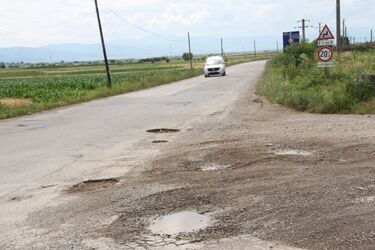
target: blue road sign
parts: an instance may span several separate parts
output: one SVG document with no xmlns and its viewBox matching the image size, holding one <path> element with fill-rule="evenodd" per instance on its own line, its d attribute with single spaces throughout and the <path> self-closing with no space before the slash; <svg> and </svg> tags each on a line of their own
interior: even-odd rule
<svg viewBox="0 0 375 250">
<path fill-rule="evenodd" d="M 289 32 L 283 32 L 283 44 L 284 49 L 289 46 L 293 44 L 299 44 L 300 42 L 300 32 L 298 31 L 293 31 Z"/>
</svg>

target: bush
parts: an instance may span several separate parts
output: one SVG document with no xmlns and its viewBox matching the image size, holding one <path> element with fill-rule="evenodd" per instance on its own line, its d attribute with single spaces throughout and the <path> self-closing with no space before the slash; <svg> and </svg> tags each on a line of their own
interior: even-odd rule
<svg viewBox="0 0 375 250">
<path fill-rule="evenodd" d="M 183 60 L 188 61 L 192 59 L 193 59 L 193 54 L 191 53 L 185 52 L 184 54 L 183 52 L 182 58 Z"/>
<path fill-rule="evenodd" d="M 314 44 L 302 44 L 300 45 L 294 45 L 286 49 L 284 53 L 275 56 L 269 64 L 261 82 L 257 88 L 257 93 L 266 96 L 270 100 L 296 109 L 300 111 L 305 111 L 323 113 L 347 113 L 356 112 L 356 108 L 359 104 L 367 101 L 373 103 L 375 92 L 375 85 L 366 77 L 358 78 L 358 75 L 367 75 L 371 72 L 375 72 L 375 65 L 372 63 L 375 59 L 375 53 L 363 52 L 356 52 L 355 55 L 351 54 L 343 55 L 340 60 L 336 60 L 337 67 L 329 69 L 316 68 L 316 55 L 317 49 Z M 363 108 L 366 105 L 359 105 Z"/>
<path fill-rule="evenodd" d="M 285 50 L 284 56 L 288 59 L 289 63 L 294 63 L 295 67 L 300 65 L 305 61 L 315 61 L 316 53 L 316 47 L 312 44 L 306 43 L 302 43 L 304 44 L 299 44 L 293 45 L 289 47 Z"/>
</svg>

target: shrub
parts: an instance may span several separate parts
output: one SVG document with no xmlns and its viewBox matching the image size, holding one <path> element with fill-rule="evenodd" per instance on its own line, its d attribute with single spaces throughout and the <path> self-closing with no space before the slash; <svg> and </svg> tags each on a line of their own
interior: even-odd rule
<svg viewBox="0 0 375 250">
<path fill-rule="evenodd" d="M 317 49 L 314 44 L 302 44 L 300 45 L 294 45 L 286 49 L 284 53 L 275 56 L 268 66 L 262 80 L 257 88 L 257 93 L 266 96 L 270 100 L 296 109 L 300 111 L 304 111 L 324 113 L 346 113 L 357 112 L 356 108 L 364 110 L 370 110 L 369 106 L 363 105 L 364 102 L 375 103 L 375 85 L 366 77 L 358 77 L 359 75 L 363 76 L 375 71 L 375 52 L 357 52 L 353 54 L 348 53 L 343 55 L 340 60 L 336 60 L 337 67 L 329 69 L 316 68 L 316 55 Z M 374 108 L 371 112 L 375 112 L 375 105 Z"/>
</svg>

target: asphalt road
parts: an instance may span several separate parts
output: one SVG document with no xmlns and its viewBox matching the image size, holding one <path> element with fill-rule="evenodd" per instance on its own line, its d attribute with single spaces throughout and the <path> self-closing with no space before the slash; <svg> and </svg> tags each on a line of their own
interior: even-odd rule
<svg viewBox="0 0 375 250">
<path fill-rule="evenodd" d="M 229 67 L 228 76 L 206 79 L 202 76 L 155 88 L 82 104 L 15 119 L 0 121 L 0 248 L 25 247 L 34 242 L 38 234 L 28 223 L 29 214 L 48 206 L 57 205 L 67 200 L 58 197 L 66 188 L 89 179 L 107 178 L 123 176 L 134 167 L 142 168 L 142 162 L 159 155 L 158 149 L 147 149 L 144 145 L 151 144 L 153 140 L 164 139 L 172 139 L 174 135 L 153 135 L 145 131 L 152 129 L 165 128 L 178 129 L 183 132 L 192 129 L 196 121 L 201 123 L 212 115 L 219 114 L 231 109 L 238 97 L 256 83 L 265 66 L 265 60 Z"/>
<path fill-rule="evenodd" d="M 0 249 L 216 249 L 287 250 L 304 249 L 375 249 L 375 117 L 371 115 L 346 115 L 301 113 L 269 102 L 264 98 L 255 95 L 256 83 L 265 66 L 265 61 L 236 65 L 228 69 L 228 76 L 206 79 L 202 76 L 160 87 L 29 116 L 0 122 Z M 146 131 L 161 128 L 179 130 L 175 133 L 150 133 Z"/>
<path fill-rule="evenodd" d="M 125 95 L 114 97 L 21 118 L 0 122 L 0 197 L 4 199 L 23 189 L 27 189 L 52 182 L 62 182 L 85 179 L 89 176 L 81 176 L 84 172 L 94 170 L 95 166 L 88 168 L 80 168 L 80 161 L 102 162 L 105 166 L 107 161 L 122 156 L 121 152 L 124 148 L 128 149 L 135 143 L 147 138 L 146 130 L 158 128 L 171 128 L 186 129 L 195 121 L 203 119 L 213 113 L 222 111 L 230 106 L 240 93 L 246 89 L 250 82 L 254 82 L 262 71 L 265 61 L 231 67 L 228 71 L 229 77 L 213 78 L 206 79 L 199 77 L 172 84 Z"/>
</svg>

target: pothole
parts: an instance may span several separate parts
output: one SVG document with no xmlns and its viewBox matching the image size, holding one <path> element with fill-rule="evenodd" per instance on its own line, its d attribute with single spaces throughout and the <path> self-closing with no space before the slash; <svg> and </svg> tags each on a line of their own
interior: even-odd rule
<svg viewBox="0 0 375 250">
<path fill-rule="evenodd" d="M 88 180 L 75 185 L 71 187 L 66 191 L 71 192 L 78 192 L 91 191 L 100 189 L 104 189 L 112 186 L 119 182 L 119 179 L 115 178 L 109 178 L 107 179 L 102 179 Z"/>
<path fill-rule="evenodd" d="M 45 189 L 57 186 L 54 184 L 51 185 L 44 185 L 40 186 L 40 189 Z"/>
<path fill-rule="evenodd" d="M 154 234 L 167 235 L 177 235 L 181 233 L 190 233 L 198 231 L 204 229 L 209 226 L 210 222 L 210 218 L 207 216 L 199 214 L 195 212 L 187 211 L 183 211 L 185 212 L 181 212 L 164 216 L 153 221 L 149 228 Z"/>
<path fill-rule="evenodd" d="M 181 131 L 177 129 L 161 128 L 159 129 L 155 129 L 147 130 L 148 133 L 176 133 Z"/>
<path fill-rule="evenodd" d="M 302 150 L 288 149 L 284 149 L 286 150 L 279 150 L 272 152 L 276 155 L 283 156 L 311 156 L 312 154 L 312 152 L 310 152 Z"/>
<path fill-rule="evenodd" d="M 156 144 L 166 143 L 169 141 L 165 140 L 155 140 L 151 143 Z"/>
<path fill-rule="evenodd" d="M 366 196 L 368 197 L 363 197 L 358 199 L 358 202 L 365 203 L 375 202 L 375 196 Z"/>
<path fill-rule="evenodd" d="M 229 166 L 218 165 L 220 164 L 208 163 L 210 164 L 203 165 L 199 167 L 199 170 L 206 172 L 207 171 L 216 171 L 224 169 L 228 167 Z"/>
<path fill-rule="evenodd" d="M 22 196 L 15 196 L 11 198 L 10 197 L 10 201 L 18 201 L 18 202 L 30 199 L 34 196 L 30 195 L 24 196 L 20 195 Z"/>
</svg>

